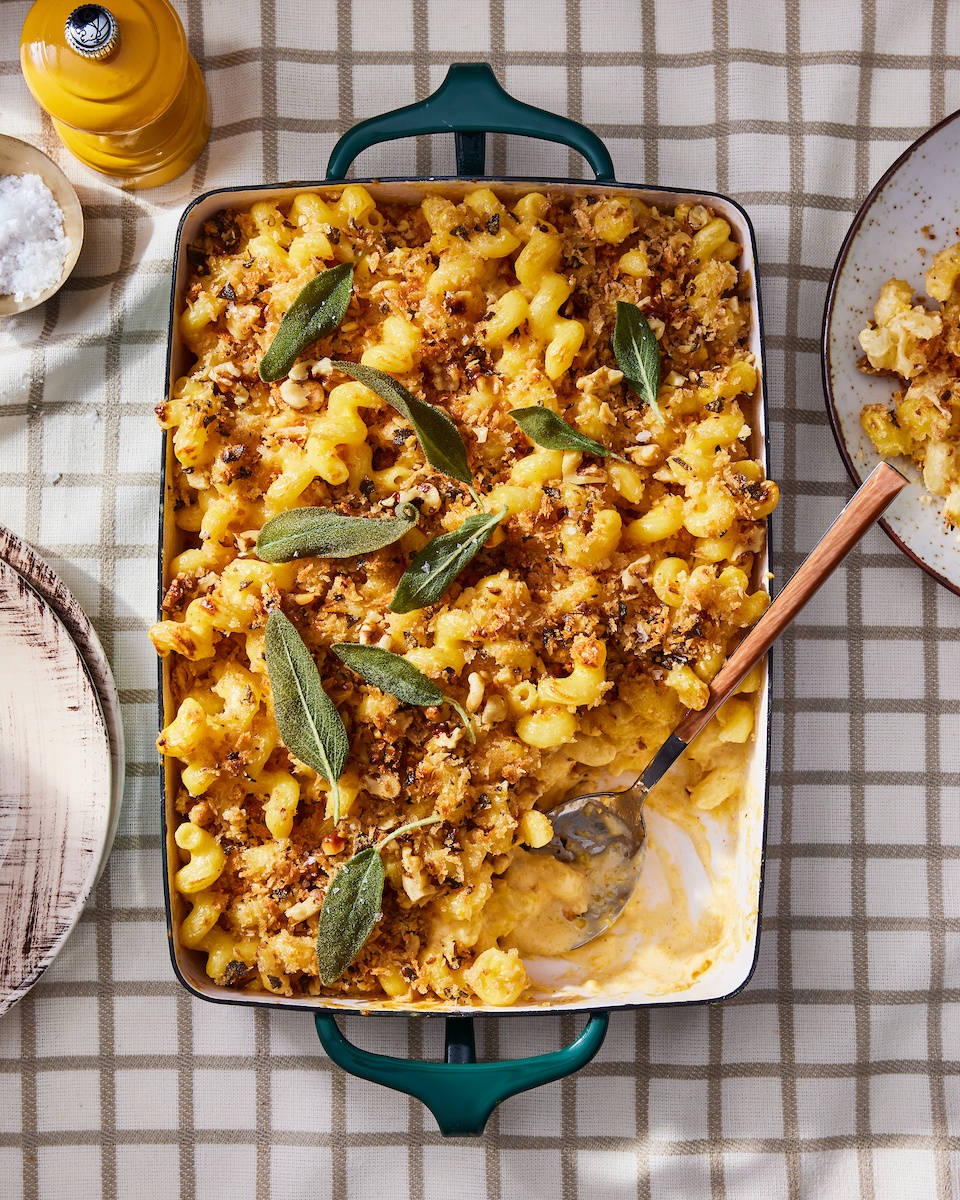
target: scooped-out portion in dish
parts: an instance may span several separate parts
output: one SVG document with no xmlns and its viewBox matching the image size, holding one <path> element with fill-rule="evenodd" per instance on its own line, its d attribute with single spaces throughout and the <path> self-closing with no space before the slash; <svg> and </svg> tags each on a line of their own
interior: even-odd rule
<svg viewBox="0 0 960 1200">
<path fill-rule="evenodd" d="M 687 708 L 701 708 L 733 638 L 762 615 L 769 597 L 753 580 L 777 490 L 749 449 L 759 367 L 750 348 L 751 308 L 729 223 L 702 203 L 660 211 L 633 197 L 488 189 L 380 203 L 355 183 L 219 213 L 193 245 L 179 331 L 196 360 L 157 412 L 173 443 L 167 494 L 181 541 L 168 562 L 162 618 L 150 635 L 167 664 L 168 715 L 157 746 L 176 766 L 176 891 L 185 901 L 179 941 L 202 955 L 216 983 L 278 995 L 367 999 L 382 1004 L 510 1006 L 551 992 L 527 965 L 550 951 L 550 921 L 575 917 L 580 894 L 561 864 L 526 853 L 551 838 L 549 809 L 585 778 L 643 767 Z M 755 673 L 649 803 L 656 864 L 629 927 L 651 929 L 650 966 L 662 992 L 687 986 L 744 915 L 725 915 L 724 849 L 736 843 L 759 675 Z M 714 900 L 705 905 L 683 896 L 666 826 L 686 831 Z M 592 977 L 626 968 L 621 930 L 567 958 Z"/>
<path fill-rule="evenodd" d="M 916 303 L 911 283 L 893 278 L 883 285 L 874 310 L 874 320 L 858 336 L 865 355 L 859 365 L 866 373 L 890 377 L 896 387 L 889 404 L 872 404 L 863 407 L 860 421 L 880 455 L 885 458 L 909 457 L 921 470 L 925 489 L 943 500 L 944 519 L 949 527 L 960 525 L 960 287 L 960 242 L 935 254 L 925 279 L 927 296 L 939 303 L 935 310 Z"/>
</svg>

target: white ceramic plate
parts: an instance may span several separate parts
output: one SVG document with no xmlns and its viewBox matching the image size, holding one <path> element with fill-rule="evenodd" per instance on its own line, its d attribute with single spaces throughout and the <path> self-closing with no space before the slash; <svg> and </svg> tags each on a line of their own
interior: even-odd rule
<svg viewBox="0 0 960 1200">
<path fill-rule="evenodd" d="M 98 873 L 111 826 L 111 748 L 97 693 L 76 644 L 54 612 L 10 565 L 0 559 L 0 907 L 0 1013 L 21 998 L 51 962 L 78 919 Z"/>
<path fill-rule="evenodd" d="M 829 414 L 837 442 L 851 477 L 859 484 L 880 459 L 859 420 L 863 405 L 890 402 L 896 381 L 886 377 L 867 376 L 856 368 L 862 355 L 857 336 L 871 318 L 881 286 L 892 277 L 907 280 L 931 308 L 937 305 L 925 298 L 924 279 L 934 253 L 960 240 L 960 113 L 955 113 L 922 136 L 889 168 L 862 205 L 843 243 L 829 286 L 823 333 L 823 373 Z M 931 496 L 922 485 L 918 470 L 904 459 L 891 460 L 911 480 L 880 523 L 897 545 L 927 572 L 951 590 L 960 595 L 960 534 L 945 525 L 942 499 Z"/>
</svg>

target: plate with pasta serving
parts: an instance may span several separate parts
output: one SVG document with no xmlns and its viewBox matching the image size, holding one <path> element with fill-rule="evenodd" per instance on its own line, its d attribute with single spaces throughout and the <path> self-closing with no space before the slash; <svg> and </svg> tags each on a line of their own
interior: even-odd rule
<svg viewBox="0 0 960 1200">
<path fill-rule="evenodd" d="M 628 912 L 601 939 L 562 953 L 556 933 L 584 912 L 583 881 L 568 864 L 537 852 L 552 840 L 550 809 L 578 784 L 644 767 L 688 708 L 702 708 L 730 646 L 767 608 L 765 521 L 778 499 L 764 466 L 763 362 L 753 234 L 744 212 L 726 197 L 618 185 L 604 146 L 583 127 L 511 100 L 485 66 L 455 66 L 432 102 L 364 123 L 340 140 L 323 183 L 216 191 L 195 201 L 181 221 L 173 293 L 167 399 L 157 408 L 166 441 L 161 609 L 150 635 L 161 659 L 167 884 L 174 968 L 189 989 L 209 999 L 310 1010 L 329 1053 L 349 1068 L 397 1087 L 398 1070 L 344 1044 L 329 1013 L 358 1011 L 455 1014 L 589 1011 L 588 1029 L 564 1052 L 509 1065 L 492 1100 L 573 1070 L 597 1051 L 609 1007 L 716 1000 L 741 988 L 755 964 L 765 816 L 768 709 L 763 669 L 756 670 L 648 802 L 649 861 Z M 508 129 L 567 142 L 590 160 L 597 183 L 483 179 L 480 131 Z M 461 179 L 343 182 L 353 156 L 376 139 L 444 129 L 457 132 Z M 473 1045 L 459 1020 L 442 1081 L 416 1066 L 421 1098 L 448 1096 L 455 1063 L 468 1070 Z M 478 1115 L 445 1130 L 482 1128 Z"/>
<path fill-rule="evenodd" d="M 841 248 L 830 282 L 824 320 L 822 358 L 828 412 L 841 455 L 852 478 L 859 483 L 882 457 L 909 476 L 911 483 L 881 523 L 888 535 L 915 562 L 946 587 L 960 595 L 960 344 L 956 335 L 960 318 L 960 229 L 956 201 L 960 180 L 960 113 L 955 113 L 923 135 L 885 172 L 859 210 Z"/>
</svg>

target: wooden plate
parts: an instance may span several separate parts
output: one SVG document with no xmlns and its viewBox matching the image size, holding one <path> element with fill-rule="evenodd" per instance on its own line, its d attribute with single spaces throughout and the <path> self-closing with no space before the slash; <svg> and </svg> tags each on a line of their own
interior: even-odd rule
<svg viewBox="0 0 960 1200">
<path fill-rule="evenodd" d="M 33 549 L 4 526 L 0 525 L 0 558 L 15 569 L 44 602 L 51 607 L 77 646 L 97 693 L 110 740 L 112 775 L 112 797 L 110 827 L 100 870 L 104 867 L 116 831 L 123 798 L 125 771 L 125 743 L 119 698 L 110 665 L 96 632 L 80 605 L 60 578 Z"/>
<path fill-rule="evenodd" d="M 77 646 L 55 613 L 10 565 L 0 559 L 0 759 L 0 1013 L 21 998 L 51 962 L 78 919 L 98 874 L 111 825 L 111 750 L 98 695 Z"/>
</svg>

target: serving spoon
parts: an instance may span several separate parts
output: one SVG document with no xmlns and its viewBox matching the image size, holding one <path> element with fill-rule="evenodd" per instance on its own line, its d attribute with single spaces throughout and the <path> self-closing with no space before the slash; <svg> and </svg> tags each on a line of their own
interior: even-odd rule
<svg viewBox="0 0 960 1200">
<path fill-rule="evenodd" d="M 590 889 L 590 903 L 584 912 L 569 920 L 569 945 L 552 947 L 561 953 L 591 941 L 610 927 L 621 913 L 637 887 L 646 845 L 643 806 L 648 794 L 710 720 L 909 480 L 887 463 L 878 464 L 766 611 L 737 647 L 711 683 L 708 704 L 701 710 L 688 712 L 637 780 L 623 791 L 606 790 L 577 795 L 547 812 L 555 831 L 551 841 L 530 853 L 553 856 L 584 872 Z"/>
</svg>

